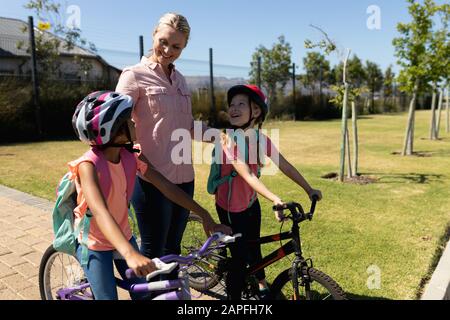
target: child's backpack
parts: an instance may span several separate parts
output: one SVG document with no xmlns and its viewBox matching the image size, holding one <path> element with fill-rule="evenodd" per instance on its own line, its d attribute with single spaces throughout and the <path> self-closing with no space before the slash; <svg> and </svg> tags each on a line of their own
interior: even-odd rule
<svg viewBox="0 0 450 320">
<path fill-rule="evenodd" d="M 88 260 L 88 249 L 87 245 L 91 219 L 93 214 L 88 209 L 77 226 L 75 227 L 75 223 L 74 210 L 77 205 L 77 193 L 75 181 L 77 176 L 71 172 L 67 172 L 63 177 L 59 183 L 56 191 L 57 197 L 55 205 L 52 213 L 54 237 L 53 246 L 55 250 L 75 256 L 77 247 L 77 241 L 81 231 L 82 233 L 82 242 L 81 240 L 82 250 L 81 265 L 86 267 Z M 94 147 L 80 158 L 74 161 L 73 164 L 78 165 L 82 162 L 89 161 L 93 163 L 98 174 L 100 186 L 103 196 L 107 199 L 111 186 L 111 180 L 107 162 L 102 153 Z M 134 155 L 123 149 L 121 151 L 121 161 L 124 168 L 127 181 L 127 201 L 130 201 L 133 191 L 136 172 L 136 162 Z"/>
<path fill-rule="evenodd" d="M 207 186 L 207 190 L 209 194 L 216 194 L 219 186 L 225 183 L 228 183 L 228 205 L 231 201 L 232 189 L 232 184 L 233 180 L 238 174 L 233 168 L 230 173 L 231 174 L 221 177 L 221 163 L 223 162 L 220 155 L 216 153 L 216 145 L 212 152 L 212 160 L 210 168 L 210 173 L 208 179 Z M 248 209 L 252 206 L 256 199 L 257 194 L 254 192 L 252 199 L 248 205 Z M 249 151 L 246 145 L 245 152 L 245 159 L 248 163 L 249 155 Z M 261 175 L 261 168 L 258 163 L 258 168 L 257 175 L 259 179 Z M 257 143 L 259 143 L 259 130 L 256 130 L 257 138 Z M 229 215 L 229 209 L 228 211 L 228 217 L 230 224 L 231 222 Z M 231 138 L 234 139 L 234 136 Z"/>
</svg>

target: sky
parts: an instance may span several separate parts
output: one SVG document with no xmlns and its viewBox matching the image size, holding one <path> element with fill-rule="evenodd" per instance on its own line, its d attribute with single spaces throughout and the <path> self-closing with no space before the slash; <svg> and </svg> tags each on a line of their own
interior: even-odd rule
<svg viewBox="0 0 450 320">
<path fill-rule="evenodd" d="M 398 22 L 409 22 L 409 17 L 405 0 L 268 0 L 129 0 L 125 1 L 89 0 L 70 0 L 58 1 L 64 10 L 75 4 L 80 11 L 79 21 L 83 37 L 95 44 L 98 49 L 98 53 L 110 63 L 120 68 L 137 63 L 139 59 L 139 36 L 143 34 L 146 51 L 151 47 L 151 34 L 160 17 L 167 12 L 176 12 L 186 16 L 191 27 L 191 36 L 190 41 L 177 64 L 178 69 L 186 75 L 207 75 L 208 69 L 209 47 L 214 49 L 215 76 L 247 76 L 252 55 L 258 46 L 271 47 L 282 34 L 292 47 L 292 59 L 299 67 L 297 73 L 302 73 L 302 60 L 308 51 L 304 46 L 304 40 L 309 39 L 316 41 L 321 40 L 321 33 L 309 26 L 311 24 L 321 27 L 342 49 L 349 48 L 362 59 L 376 62 L 385 70 L 391 63 L 398 70 L 391 40 L 397 36 L 396 26 Z M 26 20 L 32 12 L 22 6 L 29 1 L 23 0 L 0 0 L 0 16 Z M 371 5 L 379 8 L 380 28 L 368 29 L 367 20 L 372 21 L 373 12 L 366 12 Z M 328 58 L 335 65 L 340 60 L 336 54 L 332 54 Z M 63 19 L 67 20 L 73 18 L 74 14 L 64 14 Z"/>
</svg>

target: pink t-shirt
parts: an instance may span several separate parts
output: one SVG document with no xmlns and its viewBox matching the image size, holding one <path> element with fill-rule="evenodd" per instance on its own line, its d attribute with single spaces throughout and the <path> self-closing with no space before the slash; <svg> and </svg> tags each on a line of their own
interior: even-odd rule
<svg viewBox="0 0 450 320">
<path fill-rule="evenodd" d="M 185 129 L 190 132 L 194 124 L 191 101 L 191 95 L 184 78 L 176 69 L 172 70 L 170 82 L 159 64 L 153 62 L 144 56 L 139 64 L 124 69 L 116 88 L 117 92 L 129 95 L 133 98 L 135 105 L 132 116 L 136 126 L 137 141 L 142 147 L 143 153 L 153 166 L 172 183 L 179 184 L 194 181 L 194 172 L 191 151 L 188 156 L 191 161 L 187 164 L 174 164 L 171 156 L 173 148 L 178 145 L 181 141 L 171 141 L 172 133 L 178 129 Z"/>
<path fill-rule="evenodd" d="M 249 206 L 253 200 L 257 198 L 257 194 L 249 184 L 239 175 L 238 175 L 232 179 L 231 190 L 231 196 L 230 201 L 228 200 L 229 190 L 229 184 L 226 182 L 218 186 L 216 194 L 216 202 L 218 206 L 233 213 L 239 213 L 245 211 Z M 245 156 L 241 150 L 234 144 L 230 146 L 223 145 L 223 159 L 227 159 L 228 162 L 224 162 L 221 166 L 221 177 L 230 175 L 234 168 L 231 162 L 240 159 L 244 162 Z M 261 134 L 261 139 L 265 139 L 265 143 L 260 143 L 260 152 L 271 158 L 272 152 L 277 152 L 275 147 L 267 136 Z M 258 166 L 255 162 L 257 145 L 251 144 L 249 147 L 249 154 L 255 156 L 247 156 L 247 160 L 254 159 L 250 165 L 248 160 L 246 161 L 254 175 L 258 175 Z"/>
<path fill-rule="evenodd" d="M 127 184 L 126 177 L 122 162 L 115 164 L 108 161 L 108 167 L 111 179 L 111 188 L 106 202 L 108 210 L 124 235 L 128 241 L 132 238 L 132 234 L 128 220 Z M 69 163 L 70 170 L 76 177 L 75 183 L 78 195 L 77 200 L 77 206 L 74 210 L 75 220 L 75 227 L 79 224 L 88 208 L 79 179 L 79 165 L 83 162 L 91 162 L 88 158 L 83 158 Z M 88 248 L 97 251 L 107 251 L 115 249 L 101 231 L 96 221 L 95 216 L 92 216 L 88 238 Z M 136 158 L 137 162 L 138 171 L 144 173 L 147 169 L 147 165 Z M 80 244 L 82 239 L 82 233 L 79 237 Z"/>
</svg>

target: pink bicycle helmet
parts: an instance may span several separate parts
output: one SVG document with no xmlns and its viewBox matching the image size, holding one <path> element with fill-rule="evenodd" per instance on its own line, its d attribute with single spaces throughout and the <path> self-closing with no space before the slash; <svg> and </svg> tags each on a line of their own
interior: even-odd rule
<svg viewBox="0 0 450 320">
<path fill-rule="evenodd" d="M 99 146 L 104 146 L 112 143 L 111 139 L 114 138 L 118 130 L 131 116 L 133 105 L 133 101 L 130 96 L 110 91 L 99 91 L 90 94 L 82 100 L 76 108 L 75 112 L 72 119 L 72 125 L 79 139 L 92 145 Z"/>
</svg>

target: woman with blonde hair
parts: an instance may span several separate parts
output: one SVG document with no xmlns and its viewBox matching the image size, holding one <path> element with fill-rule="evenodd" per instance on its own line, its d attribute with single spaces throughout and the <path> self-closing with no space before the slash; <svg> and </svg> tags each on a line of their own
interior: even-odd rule
<svg viewBox="0 0 450 320">
<path fill-rule="evenodd" d="M 190 33 L 190 27 L 186 18 L 179 14 L 167 13 L 161 17 L 153 33 L 153 46 L 149 55 L 142 58 L 141 63 L 124 69 L 117 86 L 116 91 L 130 96 L 136 101 L 132 116 L 136 126 L 137 142 L 141 145 L 142 151 L 153 167 L 170 181 L 178 186 L 193 198 L 194 191 L 194 172 L 192 161 L 188 163 L 176 164 L 171 158 L 172 150 L 178 142 L 171 141 L 171 134 L 178 129 L 193 130 L 194 122 L 192 113 L 191 96 L 184 77 L 175 67 L 174 62 L 179 58 L 189 39 Z M 141 253 L 150 258 L 158 257 L 168 254 L 180 254 L 180 244 L 187 222 L 189 212 L 168 199 L 153 185 L 142 176 L 138 174 L 132 199 L 132 204 L 135 210 L 141 237 Z M 231 229 L 225 226 L 216 224 L 209 214 L 202 216 L 204 229 L 207 234 L 218 231 L 230 233 Z"/>
</svg>

